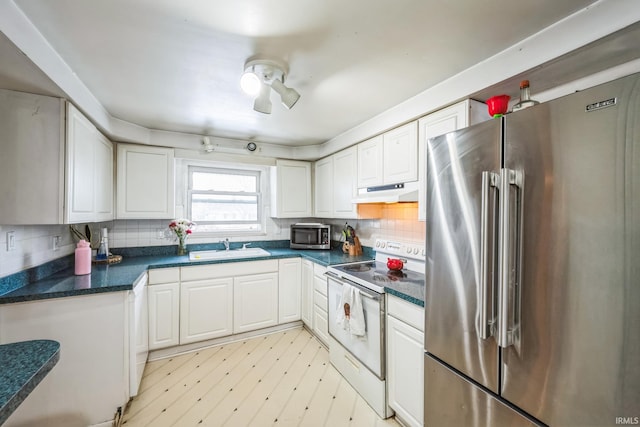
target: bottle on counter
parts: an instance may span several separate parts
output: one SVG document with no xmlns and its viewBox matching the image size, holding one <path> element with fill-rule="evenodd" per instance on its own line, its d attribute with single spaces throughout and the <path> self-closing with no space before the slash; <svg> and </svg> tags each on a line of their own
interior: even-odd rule
<svg viewBox="0 0 640 427">
<path fill-rule="evenodd" d="M 539 102 L 531 99 L 530 90 L 530 84 L 528 80 L 523 80 L 520 84 L 520 98 L 518 102 L 512 107 L 512 113 L 535 105 L 539 104 Z"/>
<path fill-rule="evenodd" d="M 100 244 L 98 248 L 96 256 L 96 260 L 106 260 L 109 256 L 108 239 L 107 232 L 107 228 L 103 228 L 102 231 L 101 239 Z"/>
<path fill-rule="evenodd" d="M 86 275 L 91 273 L 91 249 L 89 243 L 85 240 L 80 240 L 77 244 L 75 251 L 75 275 Z"/>
</svg>

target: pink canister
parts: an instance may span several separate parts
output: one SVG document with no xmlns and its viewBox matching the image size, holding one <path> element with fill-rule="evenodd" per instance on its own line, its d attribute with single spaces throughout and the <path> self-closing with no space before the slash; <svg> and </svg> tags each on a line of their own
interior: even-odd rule
<svg viewBox="0 0 640 427">
<path fill-rule="evenodd" d="M 91 250 L 90 246 L 88 242 L 84 240 L 80 240 L 77 244 L 75 251 L 75 275 L 85 275 L 91 273 Z"/>
</svg>

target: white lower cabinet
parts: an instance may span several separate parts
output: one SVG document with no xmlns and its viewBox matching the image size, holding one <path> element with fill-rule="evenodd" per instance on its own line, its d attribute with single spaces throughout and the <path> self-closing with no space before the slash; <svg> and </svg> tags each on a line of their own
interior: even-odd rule
<svg viewBox="0 0 640 427">
<path fill-rule="evenodd" d="M 280 259 L 278 263 L 278 323 L 281 324 L 299 320 L 301 319 L 301 258 L 288 258 L 286 259 Z"/>
<path fill-rule="evenodd" d="M 151 350 L 179 345 L 179 307 L 180 283 L 176 283 L 158 284 L 150 285 L 148 289 L 149 329 L 149 349 Z"/>
<path fill-rule="evenodd" d="M 178 345 L 179 341 L 180 279 L 180 268 L 165 268 L 163 269 L 153 269 L 149 270 L 149 284 L 147 292 L 148 303 L 149 337 L 149 350 L 153 350 Z"/>
<path fill-rule="evenodd" d="M 272 326 L 278 323 L 278 273 L 265 273 L 261 274 L 238 277 L 234 278 L 234 295 L 233 302 L 234 318 L 233 333 L 240 333 Z"/>
<path fill-rule="evenodd" d="M 182 345 L 233 334 L 233 278 L 219 278 L 199 281 L 182 282 L 180 286 L 180 337 L 178 342 Z"/>
<path fill-rule="evenodd" d="M 33 301 L 0 305 L 0 344 L 39 339 L 48 339 L 60 342 L 59 361 L 7 420 L 4 426 L 38 426 L 59 427 L 97 425 L 110 425 L 117 408 L 125 405 L 129 398 L 129 378 L 127 373 L 129 360 L 127 314 L 129 307 L 129 292 L 109 292 L 104 293 Z"/>
<path fill-rule="evenodd" d="M 314 264 L 314 273 L 313 282 L 314 286 L 313 297 L 313 332 L 325 345 L 329 346 L 328 317 L 327 281 L 324 275 L 326 268 L 318 264 Z"/>
<path fill-rule="evenodd" d="M 313 315 L 314 275 L 313 271 L 314 263 L 311 261 L 305 259 L 301 261 L 302 272 L 301 273 L 301 319 L 306 326 L 311 330 L 313 327 Z"/>
<path fill-rule="evenodd" d="M 408 426 L 423 426 L 424 370 L 424 334 L 423 329 L 424 309 L 408 302 L 387 294 L 387 305 L 388 309 L 387 322 L 387 373 L 388 405 L 395 410 L 397 416 Z"/>
</svg>

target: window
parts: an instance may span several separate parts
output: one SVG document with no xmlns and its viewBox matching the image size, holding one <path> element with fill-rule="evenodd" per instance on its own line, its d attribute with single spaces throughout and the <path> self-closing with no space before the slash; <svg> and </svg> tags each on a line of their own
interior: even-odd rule
<svg viewBox="0 0 640 427">
<path fill-rule="evenodd" d="M 197 224 L 196 228 L 197 232 L 208 232 L 224 234 L 234 233 L 253 233 L 262 231 L 261 199 L 260 186 L 260 172 L 253 170 L 244 170 L 188 166 L 187 206 L 189 218 Z"/>
</svg>

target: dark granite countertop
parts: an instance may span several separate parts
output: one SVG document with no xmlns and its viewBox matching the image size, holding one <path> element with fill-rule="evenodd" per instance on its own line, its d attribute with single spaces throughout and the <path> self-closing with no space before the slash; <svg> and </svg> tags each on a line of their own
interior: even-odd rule
<svg viewBox="0 0 640 427">
<path fill-rule="evenodd" d="M 325 266 L 373 259 L 374 253 L 370 250 L 366 250 L 364 255 L 355 257 L 348 255 L 337 249 L 320 251 L 316 250 L 295 250 L 287 248 L 274 248 L 264 247 L 272 256 L 233 259 L 198 261 L 190 261 L 188 255 L 181 256 L 161 254 L 137 256 L 131 256 L 137 252 L 132 247 L 124 251 L 123 261 L 117 264 L 92 266 L 91 274 L 83 276 L 75 276 L 73 265 L 40 279 L 22 284 L 0 296 L 0 304 L 100 293 L 131 290 L 134 282 L 148 269 L 177 267 L 210 264 L 221 264 L 226 263 L 297 257 L 301 257 Z M 146 249 L 142 249 L 137 253 L 150 253 Z M 114 249 L 114 253 L 121 253 L 118 249 Z M 198 248 L 198 250 L 204 250 L 209 248 Z"/>
<path fill-rule="evenodd" d="M 409 282 L 392 282 L 384 287 L 386 293 L 396 296 L 419 306 L 424 307 L 425 293 L 425 286 L 424 281 L 422 284 Z"/>
<path fill-rule="evenodd" d="M 0 425 L 4 423 L 8 418 L 50 371 L 59 360 L 60 345 L 57 341 L 45 340 L 35 340 L 0 345 Z"/>
<path fill-rule="evenodd" d="M 52 263 L 59 268 L 53 273 L 21 273 L 11 277 L 0 279 L 0 296 L 0 304 L 110 292 L 131 290 L 135 282 L 145 271 L 152 269 L 262 260 L 301 257 L 325 266 L 370 260 L 375 258 L 375 251 L 365 246 L 363 255 L 354 257 L 343 253 L 340 249 L 326 250 L 296 250 L 286 247 L 279 241 L 268 242 L 275 247 L 255 242 L 254 247 L 262 247 L 269 252 L 270 256 L 218 260 L 190 261 L 188 255 L 180 256 L 174 255 L 176 247 L 119 248 L 112 251 L 123 256 L 123 261 L 117 264 L 105 265 L 94 264 L 90 275 L 74 276 L 72 254 L 68 257 L 70 261 L 60 269 L 61 260 L 57 260 Z M 424 306 L 424 284 L 400 283 L 391 282 L 385 287 L 385 291 L 417 305 Z M 190 250 L 212 250 L 211 245 L 190 245 Z"/>
</svg>

